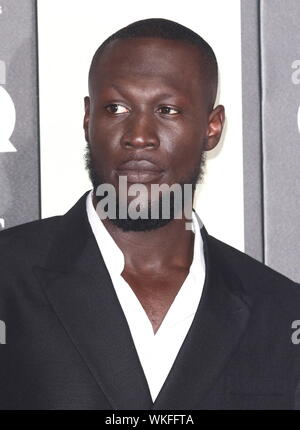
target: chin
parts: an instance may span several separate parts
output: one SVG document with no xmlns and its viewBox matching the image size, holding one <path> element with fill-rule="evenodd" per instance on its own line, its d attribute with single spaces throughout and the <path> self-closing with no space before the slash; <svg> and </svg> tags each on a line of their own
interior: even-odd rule
<svg viewBox="0 0 300 430">
<path fill-rule="evenodd" d="M 163 227 L 169 223 L 172 219 L 171 218 L 167 219 L 144 219 L 140 218 L 136 219 L 131 219 L 111 219 L 110 221 L 116 226 L 125 232 L 145 232 L 158 229 Z"/>
</svg>

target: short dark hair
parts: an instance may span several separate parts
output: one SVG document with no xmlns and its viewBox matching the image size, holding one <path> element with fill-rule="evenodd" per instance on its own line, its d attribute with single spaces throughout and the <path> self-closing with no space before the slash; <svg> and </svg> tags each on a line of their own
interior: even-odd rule
<svg viewBox="0 0 300 430">
<path fill-rule="evenodd" d="M 182 41 L 196 46 L 199 48 L 203 61 L 206 66 L 209 77 L 214 84 L 215 88 L 217 88 L 218 78 L 218 66 L 216 57 L 212 48 L 202 37 L 190 29 L 176 22 L 170 20 L 159 18 L 151 18 L 134 22 L 116 32 L 107 38 L 99 47 L 94 54 L 91 64 L 89 74 L 89 81 L 90 79 L 99 57 L 106 47 L 112 42 L 119 39 L 142 38 L 158 38 Z"/>
</svg>

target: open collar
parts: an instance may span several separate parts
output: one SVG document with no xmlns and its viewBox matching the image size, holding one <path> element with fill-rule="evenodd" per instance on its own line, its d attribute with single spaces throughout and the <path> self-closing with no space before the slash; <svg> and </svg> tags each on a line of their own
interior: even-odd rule
<svg viewBox="0 0 300 430">
<path fill-rule="evenodd" d="M 210 238 L 203 226 L 201 230 L 203 240 L 206 269 L 206 278 L 202 296 L 193 323 L 160 392 L 153 405 L 145 376 L 137 355 L 127 322 L 114 290 L 111 280 L 88 222 L 85 206 L 86 193 L 69 212 L 60 219 L 60 225 L 44 267 L 35 267 L 34 271 L 43 288 L 51 306 L 57 315 L 62 325 L 101 389 L 105 394 L 113 409 L 192 409 L 197 407 L 202 398 L 225 366 L 245 329 L 250 312 L 249 306 L 242 296 L 235 293 L 239 289 L 240 279 L 224 267 L 220 256 L 216 254 L 210 244 Z"/>
</svg>

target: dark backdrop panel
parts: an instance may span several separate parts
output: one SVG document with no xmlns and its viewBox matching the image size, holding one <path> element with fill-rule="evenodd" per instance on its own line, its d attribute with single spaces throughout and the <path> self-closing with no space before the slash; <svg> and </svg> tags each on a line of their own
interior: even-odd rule
<svg viewBox="0 0 300 430">
<path fill-rule="evenodd" d="M 265 258 L 266 264 L 300 282 L 300 137 L 297 118 L 300 101 L 300 0 L 265 0 L 261 2 L 261 44 L 262 54 L 261 58 L 262 72 L 262 98 L 263 158 L 263 164 L 265 239 Z"/>
<path fill-rule="evenodd" d="M 38 125 L 37 68 L 36 15 L 35 0 L 1 0 L 0 28 L 0 130 L 0 229 L 9 227 L 36 219 L 40 217 Z M 17 118 L 14 123 L 14 110 Z"/>
<path fill-rule="evenodd" d="M 260 261 L 264 262 L 264 230 L 263 207 L 262 164 L 262 138 L 261 115 L 261 76 L 260 57 L 261 53 L 259 0 L 241 0 L 241 18 L 242 62 L 242 86 L 243 108 L 243 161 L 244 177 L 244 211 L 245 245 L 245 252 Z"/>
</svg>

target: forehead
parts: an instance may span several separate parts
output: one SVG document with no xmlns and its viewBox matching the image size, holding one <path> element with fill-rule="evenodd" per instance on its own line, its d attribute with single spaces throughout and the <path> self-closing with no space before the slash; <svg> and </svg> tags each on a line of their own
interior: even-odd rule
<svg viewBox="0 0 300 430">
<path fill-rule="evenodd" d="M 198 47 L 188 43 L 166 39 L 152 38 L 133 38 L 131 39 L 119 39 L 110 43 L 102 52 L 96 62 L 90 81 L 90 88 L 97 88 L 118 82 L 142 82 L 143 80 L 155 85 L 172 87 L 180 91 L 188 91 L 188 93 L 202 89 L 207 83 L 205 78 L 207 70 L 205 62 Z"/>
</svg>

